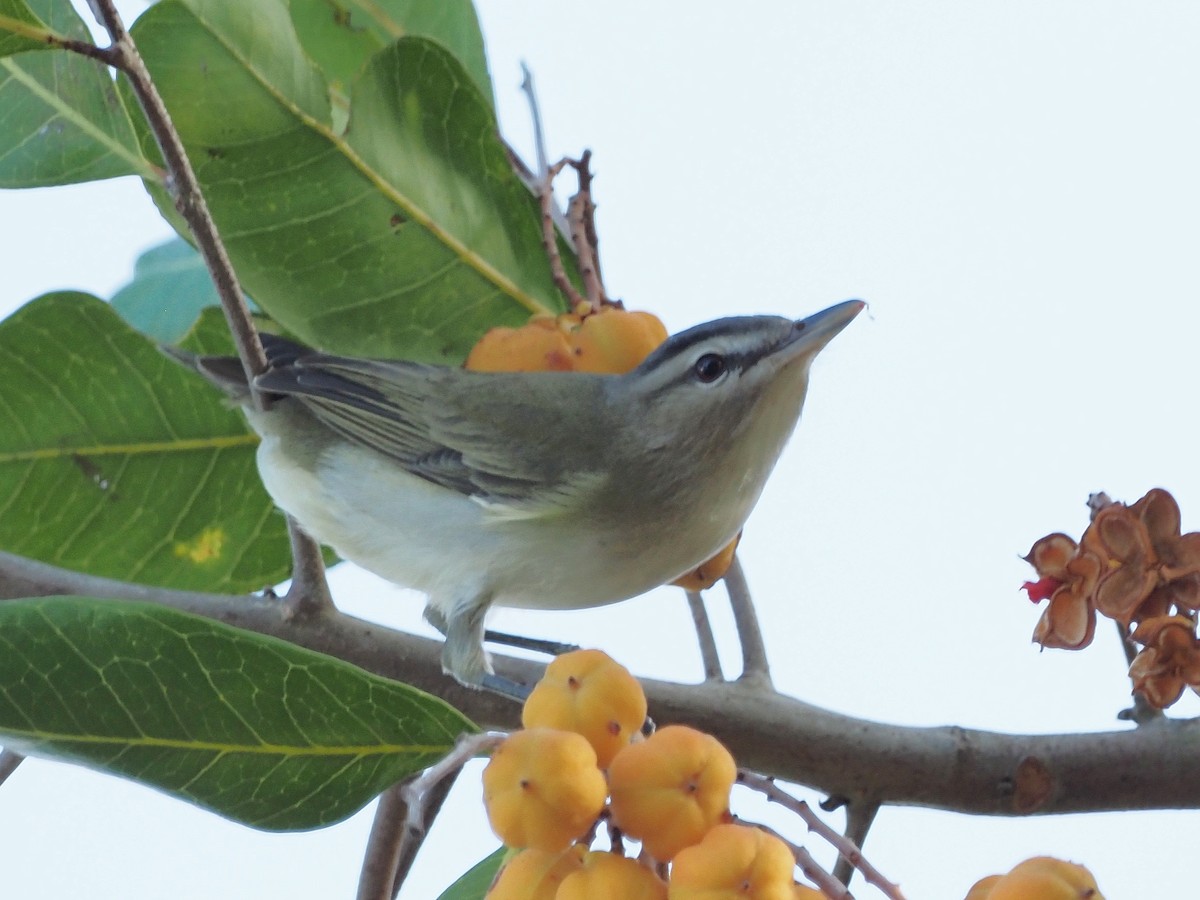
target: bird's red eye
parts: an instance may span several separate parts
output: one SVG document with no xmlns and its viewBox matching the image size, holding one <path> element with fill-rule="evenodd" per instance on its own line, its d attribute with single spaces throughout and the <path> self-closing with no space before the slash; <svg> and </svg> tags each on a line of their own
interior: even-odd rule
<svg viewBox="0 0 1200 900">
<path fill-rule="evenodd" d="M 702 356 L 697 360 L 694 366 L 694 372 L 699 381 L 705 383 L 712 383 L 722 376 L 727 370 L 725 358 L 717 354 L 709 353 Z"/>
</svg>

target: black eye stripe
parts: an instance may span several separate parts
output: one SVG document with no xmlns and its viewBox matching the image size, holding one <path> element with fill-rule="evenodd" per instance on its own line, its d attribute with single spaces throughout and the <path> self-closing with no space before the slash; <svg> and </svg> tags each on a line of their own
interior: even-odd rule
<svg viewBox="0 0 1200 900">
<path fill-rule="evenodd" d="M 706 353 L 700 357 L 693 366 L 693 371 L 698 380 L 704 383 L 712 383 L 722 376 L 727 370 L 727 363 L 724 357 L 715 353 Z"/>
</svg>

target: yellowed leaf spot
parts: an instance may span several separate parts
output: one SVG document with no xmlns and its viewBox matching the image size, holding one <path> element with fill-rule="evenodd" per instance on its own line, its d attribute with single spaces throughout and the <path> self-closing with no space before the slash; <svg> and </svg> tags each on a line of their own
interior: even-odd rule
<svg viewBox="0 0 1200 900">
<path fill-rule="evenodd" d="M 194 563 L 199 564 L 207 563 L 220 558 L 226 535 L 222 529 L 215 527 L 211 527 L 204 530 L 192 540 L 177 542 L 174 547 L 174 552 L 177 557 L 188 558 Z"/>
</svg>

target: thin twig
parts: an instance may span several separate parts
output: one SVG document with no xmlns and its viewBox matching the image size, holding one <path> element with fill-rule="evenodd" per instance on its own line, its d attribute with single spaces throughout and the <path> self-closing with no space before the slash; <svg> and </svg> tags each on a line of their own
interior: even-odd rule
<svg viewBox="0 0 1200 900">
<path fill-rule="evenodd" d="M 418 775 L 381 793 L 363 863 L 357 896 L 358 900 L 392 900 L 399 892 L 424 841 L 429 824 L 440 809 L 463 766 L 474 757 L 488 752 L 508 736 L 502 733 L 484 733 L 461 736 L 451 751 L 437 763 Z"/>
<path fill-rule="evenodd" d="M 112 0 L 89 0 L 89 5 L 112 41 L 106 60 L 125 74 L 138 99 L 169 172 L 167 187 L 174 199 L 176 208 L 186 221 L 213 280 L 249 381 L 266 369 L 267 360 L 253 323 L 239 282 L 220 237 L 178 133 L 137 48 L 127 30 Z M 262 400 L 255 394 L 255 406 L 262 409 Z"/>
<path fill-rule="evenodd" d="M 1155 707 L 1148 701 L 1145 695 L 1138 691 L 1132 693 L 1133 706 L 1118 712 L 1117 718 L 1121 720 L 1132 721 L 1139 727 L 1164 717 L 1164 711 Z M 1127 669 L 1131 666 L 1138 653 L 1137 645 L 1132 639 L 1128 630 L 1122 623 L 1113 621 L 1118 633 L 1118 637 L 1125 657 Z"/>
<path fill-rule="evenodd" d="M 319 543 L 309 536 L 292 517 L 287 516 L 288 530 L 293 562 L 291 582 L 284 598 L 285 609 L 290 617 L 315 616 L 335 608 L 325 574 L 324 560 Z"/>
<path fill-rule="evenodd" d="M 555 224 L 555 215 L 556 209 L 553 192 L 553 181 L 570 160 L 564 158 L 548 168 L 542 179 L 539 191 L 539 200 L 542 218 L 542 243 L 550 266 L 552 278 L 555 284 L 567 299 L 568 308 L 573 310 L 584 299 L 567 276 L 558 245 L 559 232 Z"/>
<path fill-rule="evenodd" d="M 404 825 L 407 814 L 407 804 L 402 797 L 403 783 L 391 787 L 380 794 L 365 852 L 356 895 L 357 900 L 392 900 L 400 848 L 405 830 Z"/>
<path fill-rule="evenodd" d="M 403 829 L 395 866 L 395 874 L 391 892 L 391 898 L 397 897 L 415 862 L 418 853 L 424 842 L 428 826 L 437 816 L 462 770 L 461 768 L 448 775 L 430 789 L 427 796 L 425 814 L 426 828 L 419 832 L 415 832 L 410 829 Z"/>
<path fill-rule="evenodd" d="M 737 777 L 738 782 L 751 789 L 763 794 L 769 801 L 777 803 L 797 815 L 805 824 L 809 830 L 829 843 L 862 874 L 867 882 L 874 885 L 890 900 L 904 900 L 899 887 L 887 879 L 865 859 L 859 847 L 825 823 L 806 802 L 794 797 L 777 786 L 773 779 L 740 768 Z"/>
<path fill-rule="evenodd" d="M 89 5 L 113 42 L 104 58 L 125 74 L 138 99 L 169 173 L 166 183 L 177 209 L 188 225 L 212 279 L 249 383 L 267 368 L 267 359 L 244 297 L 244 293 L 214 222 L 179 134 L 140 54 L 112 0 L 89 0 Z M 306 611 L 331 607 L 319 545 L 289 519 L 289 534 L 293 551 L 293 589 L 289 591 L 288 601 L 295 610 Z M 266 409 L 266 399 L 251 387 L 251 401 L 256 409 Z"/>
<path fill-rule="evenodd" d="M 454 775 L 472 758 L 489 753 L 509 735 L 502 732 L 484 732 L 461 736 L 454 748 L 440 761 L 403 786 L 403 795 L 408 807 L 406 825 L 409 830 L 424 831 L 428 802 L 433 788 L 441 781 Z"/>
<path fill-rule="evenodd" d="M 411 779 L 385 790 L 379 798 L 362 865 L 356 900 L 393 900 L 409 873 L 425 837 L 425 832 L 415 833 L 407 829 L 408 804 L 403 791 Z M 454 772 L 431 789 L 427 805 L 427 817 L 430 821 L 435 818 L 455 781 L 458 772 Z"/>
<path fill-rule="evenodd" d="M 0 751 L 0 785 L 2 785 L 7 779 L 19 766 L 26 757 L 14 751 L 8 749 L 4 749 Z"/>
<path fill-rule="evenodd" d="M 598 236 L 595 225 L 595 215 L 596 207 L 592 196 L 591 185 L 593 177 L 590 171 L 591 150 L 585 150 L 580 159 L 570 163 L 576 171 L 578 180 L 578 190 L 572 198 L 568 207 L 567 217 L 573 237 L 587 296 L 594 310 L 598 310 L 609 301 L 604 288 L 599 259 Z"/>
<path fill-rule="evenodd" d="M 866 837 L 880 808 L 879 803 L 865 800 L 845 804 L 846 816 L 846 825 L 844 837 L 860 850 L 865 844 Z M 840 855 L 832 873 L 844 884 L 849 885 L 855 867 L 850 859 Z"/>
<path fill-rule="evenodd" d="M 548 171 L 548 158 L 541 114 L 537 97 L 535 91 L 532 73 L 526 63 L 522 60 L 520 64 L 522 76 L 521 90 L 526 96 L 530 111 L 534 133 L 535 153 L 537 168 L 537 175 L 540 179 L 544 179 Z"/>
<path fill-rule="evenodd" d="M 703 597 L 699 591 L 687 591 L 686 596 L 696 633 L 704 670 L 705 681 L 718 681 L 724 679 L 711 622 L 708 616 Z"/>
<path fill-rule="evenodd" d="M 834 900 L 853 900 L 853 896 L 843 880 L 839 879 L 836 874 L 830 874 L 820 865 L 806 848 L 784 841 L 788 844 L 794 855 L 797 864 L 806 878 L 810 880 L 825 896 Z"/>
<path fill-rule="evenodd" d="M 724 579 L 734 617 L 743 659 L 743 672 L 739 680 L 768 686 L 772 685 L 767 655 L 760 625 L 756 615 L 747 581 L 736 552 Z"/>
</svg>

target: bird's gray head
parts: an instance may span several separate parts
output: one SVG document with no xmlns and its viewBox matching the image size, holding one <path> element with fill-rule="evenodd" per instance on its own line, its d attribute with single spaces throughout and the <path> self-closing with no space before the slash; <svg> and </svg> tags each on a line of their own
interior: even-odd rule
<svg viewBox="0 0 1200 900">
<path fill-rule="evenodd" d="M 748 429 L 755 432 L 754 439 L 781 447 L 797 421 L 807 388 L 809 366 L 817 354 L 864 308 L 863 301 L 847 301 L 798 321 L 772 316 L 730 317 L 703 324 L 671 336 L 628 376 L 628 390 L 645 415 L 651 415 L 665 448 L 678 440 L 728 442 Z"/>
</svg>

